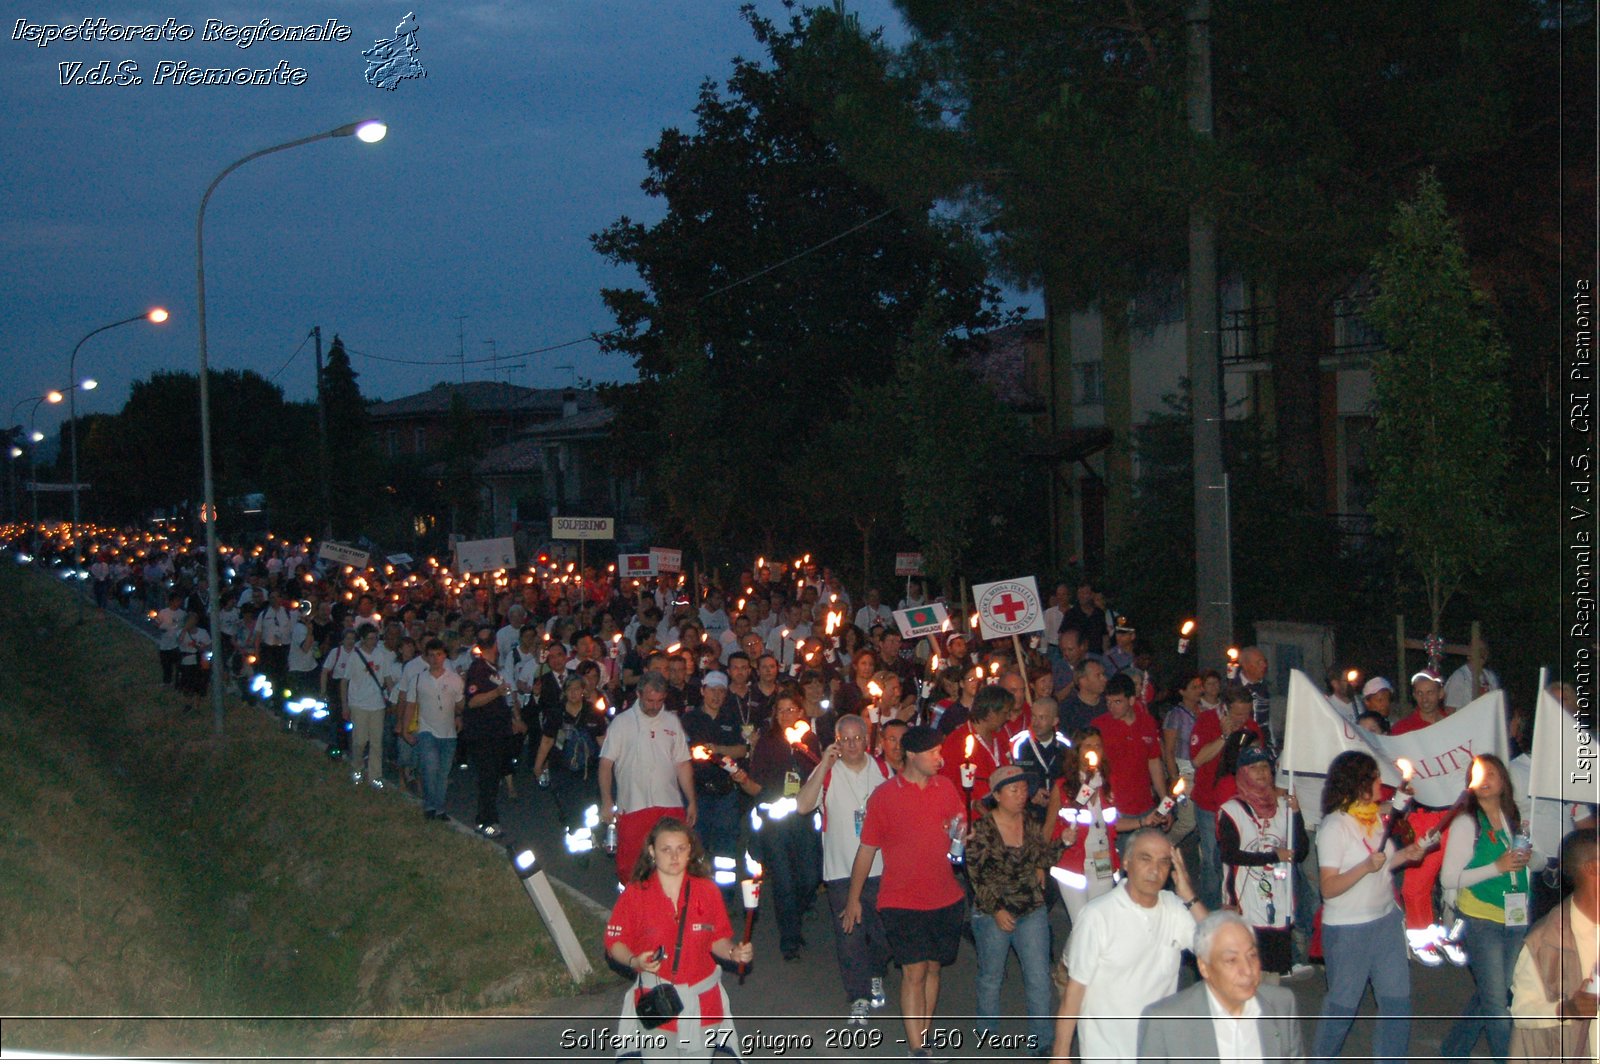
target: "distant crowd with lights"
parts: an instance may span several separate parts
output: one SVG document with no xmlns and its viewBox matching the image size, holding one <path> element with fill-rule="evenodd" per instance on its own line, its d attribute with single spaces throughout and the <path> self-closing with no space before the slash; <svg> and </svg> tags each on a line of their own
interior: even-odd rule
<svg viewBox="0 0 1600 1064">
<path fill-rule="evenodd" d="M 1430 810 L 1382 785 L 1372 757 L 1347 751 L 1329 765 L 1320 827 L 1309 833 L 1294 796 L 1276 786 L 1266 656 L 1250 646 L 1176 676 L 1156 676 L 1148 644 L 1091 579 L 1054 585 L 1038 633 L 985 643 L 962 598 L 933 598 L 921 578 L 855 590 L 807 554 L 693 582 L 679 572 L 622 580 L 613 564 L 582 565 L 541 555 L 524 567 L 466 574 L 433 557 L 373 556 L 365 568 L 327 561 L 310 538 L 224 546 L 221 594 L 207 588 L 200 546 L 153 532 L 9 527 L 2 537 L 17 560 L 48 568 L 155 634 L 159 681 L 198 711 L 219 674 L 230 698 L 260 702 L 293 729 L 321 737 L 353 785 L 415 793 L 427 821 L 445 821 L 449 787 L 472 789 L 474 831 L 502 839 L 501 804 L 539 801 L 575 854 L 601 848 L 614 857 L 621 895 L 605 940 L 609 956 L 634 975 L 617 1036 L 656 1038 L 632 1019 L 634 1006 L 683 962 L 693 999 L 668 1026 L 673 1059 L 703 1056 L 733 1022 L 719 968 L 750 961 L 726 914 L 757 909 L 769 894 L 785 962 L 823 944 L 806 941 L 808 911 L 828 913 L 847 1026 L 864 1028 L 889 1002 L 892 971 L 911 1057 L 939 1054 L 938 973 L 970 938 L 978 960 L 976 1030 L 992 1049 L 1083 1060 L 1337 1058 L 1368 984 L 1377 999 L 1373 1057 L 1403 1061 L 1410 1048 L 1410 965 L 1465 967 L 1462 1015 L 1443 1043 L 1445 1056 L 1468 1056 L 1482 1038 L 1497 1060 L 1523 1049 L 1593 1060 L 1599 894 L 1594 807 L 1574 807 L 1561 862 L 1573 892 L 1564 899 L 1518 819 L 1519 763 L 1481 754 L 1457 806 Z M 1389 733 L 1429 727 L 1499 681 L 1479 666 L 1409 677 L 1415 710 L 1395 718 L 1395 682 L 1341 666 L 1325 676 L 1328 699 L 1357 726 Z M 1028 1010 L 1025 1035 L 1000 1035 L 1000 993 L 1011 953 L 1018 957 Z M 1284 982 L 1309 976 L 1323 960 L 1327 990 L 1309 1043 Z M 670 935 L 681 903 L 707 915 L 699 938 Z M 1063 906 L 1073 930 L 1059 953 L 1052 943 L 1049 912 Z M 1178 991 L 1183 952 L 1196 955 L 1200 981 Z M 933 603 L 944 606 L 936 631 L 917 631 Z M 1525 752 L 1527 715 L 1516 714 L 1511 738 Z"/>
</svg>

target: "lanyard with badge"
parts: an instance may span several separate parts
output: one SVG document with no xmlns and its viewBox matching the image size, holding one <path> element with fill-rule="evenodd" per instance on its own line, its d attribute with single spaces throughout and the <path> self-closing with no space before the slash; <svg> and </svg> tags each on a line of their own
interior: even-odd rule
<svg viewBox="0 0 1600 1064">
<path fill-rule="evenodd" d="M 1509 890 L 1502 894 L 1506 928 L 1526 928 L 1530 921 L 1530 909 L 1528 888 L 1528 874 L 1525 870 L 1508 872 L 1512 888 L 1516 887 L 1520 876 L 1523 890 Z M 1526 834 L 1511 835 L 1509 828 L 1503 824 L 1502 828 L 1508 836 L 1508 851 L 1531 849 L 1531 841 Z M 1491 843 L 1499 843 L 1497 832 L 1491 828 L 1489 833 Z"/>
</svg>

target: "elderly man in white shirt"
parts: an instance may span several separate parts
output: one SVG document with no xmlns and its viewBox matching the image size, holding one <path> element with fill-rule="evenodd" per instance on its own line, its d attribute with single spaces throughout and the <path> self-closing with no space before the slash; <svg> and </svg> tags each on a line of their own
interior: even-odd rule
<svg viewBox="0 0 1600 1064">
<path fill-rule="evenodd" d="M 1261 985 L 1261 968 L 1253 929 L 1240 915 L 1227 910 L 1208 915 L 1195 930 L 1193 947 L 1203 981 L 1146 1007 L 1139 1025 L 1138 1060 L 1147 1062 L 1214 1061 L 1237 1064 L 1306 1060 L 1292 992 L 1279 987 Z"/>
</svg>

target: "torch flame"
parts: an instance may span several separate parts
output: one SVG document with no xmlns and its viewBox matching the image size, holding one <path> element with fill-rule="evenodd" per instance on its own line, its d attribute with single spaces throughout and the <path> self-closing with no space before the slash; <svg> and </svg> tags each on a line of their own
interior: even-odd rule
<svg viewBox="0 0 1600 1064">
<path fill-rule="evenodd" d="M 1180 777 L 1174 785 L 1171 791 L 1171 796 L 1176 799 L 1182 795 L 1186 788 L 1186 780 Z"/>
<path fill-rule="evenodd" d="M 603 697 L 597 697 L 595 701 L 595 708 L 604 715 L 607 709 L 605 698 Z"/>
<path fill-rule="evenodd" d="M 784 730 L 785 737 L 791 745 L 799 745 L 810 731 L 810 725 L 802 719 Z"/>
<path fill-rule="evenodd" d="M 1403 758 L 1397 758 L 1395 763 L 1401 773 L 1404 783 L 1409 784 L 1415 771 L 1409 759 Z"/>
<path fill-rule="evenodd" d="M 1469 789 L 1475 790 L 1482 785 L 1485 780 L 1486 775 L 1483 762 L 1478 758 L 1474 758 L 1472 764 L 1468 785 Z"/>
<path fill-rule="evenodd" d="M 933 654 L 930 660 L 930 671 L 937 672 L 940 666 L 939 654 Z"/>
<path fill-rule="evenodd" d="M 760 556 L 757 560 L 757 566 L 758 570 L 766 566 L 766 562 L 764 556 Z"/>
<path fill-rule="evenodd" d="M 970 760 L 974 749 L 975 736 L 969 733 L 965 740 L 964 755 L 966 759 Z"/>
<path fill-rule="evenodd" d="M 1196 622 L 1191 619 L 1185 621 L 1180 628 L 1180 635 L 1185 638 L 1191 636 L 1196 627 Z"/>
<path fill-rule="evenodd" d="M 970 616 L 969 621 L 969 626 L 974 629 L 978 628 L 979 620 L 979 616 L 977 612 L 973 612 Z"/>
<path fill-rule="evenodd" d="M 675 642 L 667 647 L 667 654 L 677 654 L 681 648 L 681 643 L 677 643 Z"/>
<path fill-rule="evenodd" d="M 998 675 L 1000 668 L 1000 664 L 997 662 L 990 662 L 990 675 Z"/>
<path fill-rule="evenodd" d="M 1085 751 L 1084 758 L 1087 769 L 1092 773 L 1097 769 L 1099 760 L 1097 752 L 1093 750 Z"/>
<path fill-rule="evenodd" d="M 1230 663 L 1235 663 L 1239 660 L 1240 650 L 1236 647 L 1229 647 L 1226 652 L 1226 655 Z"/>
<path fill-rule="evenodd" d="M 699 761 L 709 761 L 711 758 L 711 753 L 709 748 L 703 745 L 696 745 L 692 747 L 691 754 L 693 759 Z"/>
<path fill-rule="evenodd" d="M 840 621 L 840 614 L 836 612 L 830 611 L 827 614 L 827 619 L 825 629 L 825 634 L 830 637 L 834 635 Z"/>
<path fill-rule="evenodd" d="M 883 693 L 882 687 L 874 680 L 868 682 L 867 691 L 872 698 L 876 699 L 881 697 Z"/>
<path fill-rule="evenodd" d="M 1351 668 L 1353 669 L 1348 670 L 1345 677 L 1347 682 L 1353 684 L 1356 682 L 1360 674 L 1357 669 Z"/>
</svg>

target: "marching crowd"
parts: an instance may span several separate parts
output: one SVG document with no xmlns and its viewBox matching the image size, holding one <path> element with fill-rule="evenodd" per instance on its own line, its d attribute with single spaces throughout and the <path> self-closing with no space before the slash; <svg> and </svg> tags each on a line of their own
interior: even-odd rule
<svg viewBox="0 0 1600 1064">
<path fill-rule="evenodd" d="M 678 575 L 624 582 L 611 571 L 563 564 L 471 575 L 408 559 L 357 569 L 320 562 L 306 543 L 277 540 L 227 558 L 229 583 L 213 601 L 195 550 L 92 553 L 86 576 L 96 602 L 145 610 L 158 631 L 161 679 L 198 701 L 213 669 L 298 713 L 313 705 L 354 785 L 414 789 L 429 820 L 448 820 L 444 798 L 457 762 L 472 766 L 476 831 L 500 837 L 499 806 L 531 783 L 550 794 L 570 840 L 603 833 L 622 890 L 604 939 L 609 958 L 635 976 L 618 1021 L 619 1055 L 674 1059 L 738 1054 L 721 968 L 753 959 L 728 917 L 753 901 L 750 880 L 771 896 L 784 960 L 807 951 L 806 913 L 827 907 L 847 1024 L 864 1024 L 889 1002 L 892 971 L 911 1057 L 929 1058 L 941 976 L 970 936 L 977 962 L 976 1025 L 994 1034 L 1009 955 L 1018 956 L 1029 1016 L 1016 1054 L 1083 1061 L 1337 1059 L 1368 984 L 1377 1000 L 1373 1058 L 1409 1059 L 1411 964 L 1465 966 L 1473 983 L 1443 1054 L 1468 1057 L 1482 1039 L 1492 1058 L 1594 1059 L 1600 868 L 1594 807 L 1572 807 L 1561 854 L 1537 854 L 1526 835 L 1518 761 L 1479 755 L 1464 802 L 1431 810 L 1383 785 L 1373 757 L 1347 751 L 1330 764 L 1314 833 L 1294 796 L 1277 787 L 1266 655 L 1247 647 L 1226 667 L 1158 678 L 1134 627 L 1089 583 L 1056 586 L 1039 635 L 1025 645 L 981 642 L 959 615 L 940 632 L 905 640 L 893 612 L 926 604 L 924 585 L 912 578 L 895 608 L 874 588 L 859 599 L 808 557 L 789 567 L 755 566 L 724 586 L 692 587 Z M 1409 679 L 1415 710 L 1395 720 L 1393 683 L 1331 670 L 1327 697 L 1358 726 L 1385 732 L 1426 728 L 1498 682 L 1479 660 L 1447 677 L 1425 669 Z M 1304 1033 L 1284 981 L 1308 977 L 1320 956 L 1327 983 L 1320 1014 Z M 1049 910 L 1061 904 L 1072 926 L 1065 943 L 1052 943 Z M 1200 980 L 1178 991 L 1183 954 L 1193 954 Z M 1510 721 L 1517 750 L 1528 750 L 1528 714 Z M 1544 870 L 1559 856 L 1569 895 Z"/>
</svg>

